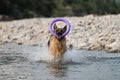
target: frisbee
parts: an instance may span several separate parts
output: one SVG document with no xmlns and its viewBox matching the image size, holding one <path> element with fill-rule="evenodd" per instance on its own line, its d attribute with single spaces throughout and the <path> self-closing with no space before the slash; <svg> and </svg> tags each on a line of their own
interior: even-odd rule
<svg viewBox="0 0 120 80">
<path fill-rule="evenodd" d="M 70 26 L 71 28 L 69 21 L 63 18 L 57 18 L 52 21 L 51 22 L 49 26 L 50 33 L 54 36 L 57 37 L 62 37 L 66 36 L 69 32 L 70 30 Z M 53 28 L 52 28 L 54 23 L 59 21 L 60 21 L 64 22 L 67 26 L 67 29 L 66 30 L 63 34 L 58 36 L 53 30 Z"/>
</svg>

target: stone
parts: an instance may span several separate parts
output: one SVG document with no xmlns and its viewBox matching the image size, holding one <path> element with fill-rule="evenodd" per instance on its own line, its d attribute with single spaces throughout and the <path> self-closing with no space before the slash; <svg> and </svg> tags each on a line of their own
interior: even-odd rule
<svg viewBox="0 0 120 80">
<path fill-rule="evenodd" d="M 117 40 L 109 45 L 107 45 L 107 49 L 108 47 L 107 52 L 120 52 L 120 39 L 117 39 Z"/>
<path fill-rule="evenodd" d="M 83 42 L 79 42 L 78 47 L 78 49 L 85 49 L 83 48 L 87 46 L 87 43 Z"/>
<path fill-rule="evenodd" d="M 105 50 L 109 52 L 119 52 L 120 50 L 120 24 L 119 22 L 120 14 L 118 15 L 107 15 L 103 16 L 89 15 L 81 17 L 64 17 L 68 19 L 71 25 L 71 29 L 69 34 L 66 36 L 67 40 L 67 44 L 75 45 L 74 46 L 74 48 L 77 49 L 94 50 Z M 48 40 L 50 36 L 50 35 L 48 27 L 50 23 L 51 20 L 53 20 L 53 18 L 34 18 L 32 19 L 27 19 L 4 22 L 0 22 L 0 44 L 11 43 L 16 43 L 20 45 L 24 45 L 41 46 L 46 46 Z M 62 27 L 66 24 L 63 24 L 59 23 L 58 26 Z"/>
</svg>

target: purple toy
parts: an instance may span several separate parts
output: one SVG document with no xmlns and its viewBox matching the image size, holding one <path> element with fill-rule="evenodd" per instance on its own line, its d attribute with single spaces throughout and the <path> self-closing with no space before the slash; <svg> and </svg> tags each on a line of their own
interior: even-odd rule
<svg viewBox="0 0 120 80">
<path fill-rule="evenodd" d="M 49 29 L 51 34 L 56 37 L 62 37 L 66 36 L 69 32 L 70 31 L 70 27 L 71 27 L 69 22 L 67 22 L 69 21 L 63 18 L 57 18 L 53 20 L 50 24 Z M 65 33 L 64 33 L 60 36 L 59 36 L 53 32 L 52 28 L 54 23 L 58 21 L 61 21 L 65 23 L 66 23 L 67 27 L 67 29 Z"/>
</svg>

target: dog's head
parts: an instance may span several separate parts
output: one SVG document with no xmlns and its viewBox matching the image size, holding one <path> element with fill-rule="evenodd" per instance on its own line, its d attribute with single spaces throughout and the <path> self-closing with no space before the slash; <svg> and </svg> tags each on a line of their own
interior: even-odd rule
<svg viewBox="0 0 120 80">
<path fill-rule="evenodd" d="M 59 36 L 61 36 L 64 32 L 65 34 L 65 32 L 67 28 L 66 24 L 65 27 L 61 28 L 58 28 L 56 24 L 54 24 L 53 28 L 55 33 Z"/>
</svg>

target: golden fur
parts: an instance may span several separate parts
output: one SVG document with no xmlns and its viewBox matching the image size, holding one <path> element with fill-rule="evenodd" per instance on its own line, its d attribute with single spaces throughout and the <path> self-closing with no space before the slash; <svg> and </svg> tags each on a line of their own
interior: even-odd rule
<svg viewBox="0 0 120 80">
<path fill-rule="evenodd" d="M 63 37 L 60 39 L 56 38 L 56 37 L 51 35 L 49 40 L 48 43 L 48 50 L 51 56 L 52 54 L 53 58 L 52 60 L 56 61 L 55 60 L 61 61 L 60 60 L 62 59 L 63 55 L 66 51 L 67 50 L 66 39 L 67 38 Z M 55 24 L 55 28 L 56 27 L 54 31 L 56 31 L 58 29 L 64 29 L 62 28 L 57 28 Z"/>
</svg>

